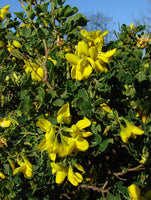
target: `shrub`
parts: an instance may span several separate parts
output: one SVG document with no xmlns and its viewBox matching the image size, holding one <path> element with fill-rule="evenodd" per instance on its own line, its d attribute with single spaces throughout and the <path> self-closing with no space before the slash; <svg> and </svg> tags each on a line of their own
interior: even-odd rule
<svg viewBox="0 0 151 200">
<path fill-rule="evenodd" d="M 117 35 L 117 40 L 104 44 L 104 37 L 108 32 L 96 31 L 88 32 L 81 27 L 87 25 L 87 19 L 83 14 L 79 13 L 77 8 L 66 4 L 64 0 L 38 1 L 19 0 L 25 12 L 13 12 L 16 16 L 13 20 L 8 5 L 0 9 L 0 101 L 1 105 L 0 114 L 0 177 L 1 199 L 44 199 L 79 199 L 83 200 L 94 199 L 145 199 L 151 199 L 150 190 L 150 144 L 151 104 L 150 100 L 151 94 L 151 73 L 149 36 L 144 33 L 145 26 L 122 25 L 120 31 Z"/>
</svg>

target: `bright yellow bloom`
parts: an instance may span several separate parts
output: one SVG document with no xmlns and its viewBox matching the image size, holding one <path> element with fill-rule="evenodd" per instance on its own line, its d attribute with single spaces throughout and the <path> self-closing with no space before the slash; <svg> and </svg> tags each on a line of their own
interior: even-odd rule
<svg viewBox="0 0 151 200">
<path fill-rule="evenodd" d="M 122 126 L 121 125 L 121 130 L 120 134 L 121 138 L 124 143 L 128 143 L 129 141 L 130 136 L 131 138 L 136 139 L 137 137 L 137 135 L 141 135 L 144 134 L 144 131 L 139 128 L 136 126 L 132 124 L 127 122 L 126 124 L 127 126 L 126 128 Z"/>
<path fill-rule="evenodd" d="M 53 148 L 55 140 L 55 131 L 56 131 L 54 126 L 52 126 L 50 122 L 48 120 L 41 118 L 40 120 L 39 118 L 36 124 L 38 126 L 45 132 L 46 132 L 45 137 L 41 142 L 39 145 L 38 149 L 40 149 L 42 151 L 46 150 L 50 153 L 54 153 L 53 150 Z M 53 157 L 54 159 L 54 155 L 50 155 Z"/>
<path fill-rule="evenodd" d="M 93 134 L 90 132 L 84 132 L 83 129 L 90 126 L 91 125 L 91 121 L 85 117 L 84 119 L 79 121 L 74 125 L 72 125 L 71 129 L 71 133 L 70 133 L 72 137 L 70 138 L 69 139 L 70 142 L 75 142 L 74 152 L 75 151 L 84 151 L 88 149 L 89 148 L 89 144 L 87 140 L 83 138 L 91 136 Z"/>
<path fill-rule="evenodd" d="M 22 155 L 23 159 L 24 162 L 21 161 L 23 160 L 17 159 L 17 163 L 21 166 L 19 167 L 14 169 L 13 171 L 13 175 L 18 174 L 16 173 L 22 172 L 23 173 L 25 177 L 30 178 L 32 176 L 33 170 L 32 164 L 23 156 Z"/>
<path fill-rule="evenodd" d="M 82 36 L 86 39 L 89 46 L 89 47 L 93 46 L 97 46 L 100 50 L 100 48 L 102 49 L 103 44 L 104 46 L 104 41 L 103 37 L 107 34 L 108 34 L 108 33 L 107 29 L 102 35 L 102 31 L 101 30 L 88 32 L 84 29 L 82 29 L 81 32 Z"/>
<path fill-rule="evenodd" d="M 59 110 L 57 114 L 58 116 L 57 117 L 57 121 L 58 123 L 62 123 L 63 125 L 63 123 L 70 124 L 71 122 L 71 117 L 69 103 L 68 103 L 64 105 L 59 109 Z"/>
<path fill-rule="evenodd" d="M 10 121 L 9 117 L 4 117 L 6 118 L 0 118 L 0 126 L 4 128 L 7 127 L 9 127 L 11 125 L 11 121 Z"/>
<path fill-rule="evenodd" d="M 129 185 L 128 190 L 131 200 L 150 200 L 151 198 L 151 189 L 146 192 L 145 196 L 141 196 L 140 190 L 138 186 L 134 184 L 130 185 L 130 187 Z"/>
<path fill-rule="evenodd" d="M 67 53 L 65 56 L 69 63 L 72 65 L 71 74 L 72 79 L 80 80 L 87 79 L 90 75 L 92 73 L 92 69 L 93 69 L 95 64 L 93 60 L 89 56 L 89 51 L 87 43 L 83 41 L 79 41 L 77 47 L 75 54 Z"/>
<path fill-rule="evenodd" d="M 65 57 L 72 66 L 71 72 L 71 76 L 73 79 L 80 80 L 87 79 L 91 74 L 93 69 L 100 72 L 107 72 L 107 68 L 105 67 L 104 63 L 109 63 L 110 60 L 112 56 L 116 53 L 116 49 L 111 50 L 107 52 L 102 52 L 103 40 L 103 35 L 100 39 L 100 36 L 99 38 L 100 32 L 96 32 L 96 36 L 95 34 L 95 30 L 94 32 L 90 32 L 87 37 L 87 42 L 83 41 L 78 42 L 77 48 L 75 52 L 75 55 L 70 53 L 66 53 Z M 84 31 L 84 36 L 86 33 L 86 31 Z"/>
<path fill-rule="evenodd" d="M 64 166 L 63 165 L 62 163 L 58 163 L 52 162 L 51 164 L 52 170 L 52 174 L 55 174 L 56 172 L 56 179 L 55 180 L 57 184 L 61 184 L 64 180 L 67 175 L 68 171 L 68 168 Z"/>
<path fill-rule="evenodd" d="M 0 173 L 0 177 L 1 179 L 5 179 L 5 175 L 1 172 Z"/>
<path fill-rule="evenodd" d="M 22 47 L 21 43 L 15 40 L 13 40 L 13 46 L 17 48 L 21 48 Z"/>
<path fill-rule="evenodd" d="M 129 194 L 131 198 L 131 200 L 135 200 L 133 199 L 138 200 L 139 200 L 140 194 L 140 190 L 138 186 L 134 184 L 133 184 L 129 186 L 128 189 Z"/>
<path fill-rule="evenodd" d="M 91 121 L 87 118 L 85 116 L 83 120 L 79 120 L 74 126 L 73 124 L 71 128 L 72 132 L 71 130 L 71 136 L 74 137 L 88 137 L 92 135 L 92 133 L 90 132 L 83 132 L 82 130 L 85 128 L 89 127 L 91 125 Z"/>
<path fill-rule="evenodd" d="M 71 165 L 68 167 L 62 164 L 63 163 L 58 163 L 52 162 L 51 164 L 52 170 L 52 174 L 55 174 L 56 172 L 56 178 L 55 180 L 57 184 L 61 184 L 64 180 L 66 177 L 66 175 L 68 179 L 72 185 L 76 186 L 83 181 L 83 178 L 81 174 L 77 172 L 75 172 L 73 171 L 73 167 Z M 82 166 L 81 165 L 82 169 L 83 170 L 84 170 Z"/>
<path fill-rule="evenodd" d="M 24 68 L 26 73 L 27 73 L 31 72 L 31 76 L 32 80 L 39 81 L 39 82 L 42 81 L 43 77 L 44 79 L 44 72 L 43 67 L 38 64 L 31 62 L 27 62 L 25 59 L 24 61 L 25 63 Z"/>
<path fill-rule="evenodd" d="M 133 23 L 130 24 L 130 25 L 130 26 L 133 31 L 134 27 Z"/>
<path fill-rule="evenodd" d="M 68 171 L 68 179 L 72 185 L 76 186 L 83 181 L 83 178 L 81 174 L 77 172 L 74 172 L 72 167 L 70 164 Z"/>
<path fill-rule="evenodd" d="M 97 58 L 106 63 L 110 63 L 109 62 L 112 56 L 116 53 L 116 49 L 111 49 L 113 50 L 110 50 L 106 52 L 100 52 Z"/>
<path fill-rule="evenodd" d="M 7 13 L 10 7 L 10 5 L 8 5 L 4 7 L 0 10 L 0 21 L 4 21 L 6 13 Z"/>
<path fill-rule="evenodd" d="M 50 132 L 52 127 L 51 122 L 43 118 L 39 118 L 36 124 L 37 126 L 41 128 L 41 130 L 43 130 L 45 132 L 49 133 Z"/>
</svg>

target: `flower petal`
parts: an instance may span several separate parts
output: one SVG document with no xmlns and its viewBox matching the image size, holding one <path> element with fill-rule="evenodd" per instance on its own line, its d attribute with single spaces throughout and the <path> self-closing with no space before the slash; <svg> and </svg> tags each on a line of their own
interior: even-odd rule
<svg viewBox="0 0 151 200">
<path fill-rule="evenodd" d="M 73 54 L 69 53 L 68 52 L 65 56 L 65 57 L 70 64 L 73 65 L 77 65 L 78 61 L 79 61 L 78 57 Z"/>
<path fill-rule="evenodd" d="M 90 126 L 91 125 L 91 121 L 87 118 L 85 116 L 83 120 L 79 120 L 76 124 L 76 125 L 79 129 L 80 130 L 84 129 L 85 128 Z"/>
<path fill-rule="evenodd" d="M 138 199 L 140 196 L 140 190 L 138 186 L 134 184 L 133 184 L 129 186 L 128 189 L 129 194 L 131 198 L 136 199 Z"/>
<path fill-rule="evenodd" d="M 36 124 L 37 126 L 41 128 L 41 130 L 43 130 L 45 132 L 49 132 L 51 128 L 51 122 L 50 122 L 47 120 L 43 118 L 42 118 L 38 119 L 38 120 Z"/>
<path fill-rule="evenodd" d="M 64 180 L 67 174 L 65 170 L 61 170 L 63 171 L 57 171 L 56 176 L 56 182 L 57 184 L 61 184 Z"/>
</svg>

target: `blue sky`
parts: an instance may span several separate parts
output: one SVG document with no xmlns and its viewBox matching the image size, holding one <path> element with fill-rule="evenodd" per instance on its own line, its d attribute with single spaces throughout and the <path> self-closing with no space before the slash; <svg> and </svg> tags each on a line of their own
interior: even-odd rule
<svg viewBox="0 0 151 200">
<path fill-rule="evenodd" d="M 118 21 L 121 24 L 125 23 L 125 24 L 129 25 L 132 21 L 133 23 L 133 16 L 137 18 L 142 14 L 143 12 L 146 17 L 150 10 L 150 14 L 151 12 L 151 4 L 147 3 L 150 1 L 148 0 L 100 0 L 66 0 L 66 3 L 71 5 L 71 7 L 75 6 L 78 7 L 79 11 L 80 12 L 86 15 L 87 14 L 93 14 L 97 12 L 101 12 L 110 17 L 113 17 L 114 27 L 115 25 L 115 30 L 117 30 L 118 25 Z M 9 4 L 10 6 L 11 4 L 10 11 L 11 12 L 15 11 L 16 12 L 21 11 L 21 7 L 19 1 L 17 0 L 0 0 L 0 7 L 2 7 Z"/>
</svg>

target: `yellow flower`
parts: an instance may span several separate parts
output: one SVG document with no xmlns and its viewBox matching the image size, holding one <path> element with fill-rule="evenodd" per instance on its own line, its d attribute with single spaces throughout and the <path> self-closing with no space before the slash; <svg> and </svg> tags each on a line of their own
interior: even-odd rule
<svg viewBox="0 0 151 200">
<path fill-rule="evenodd" d="M 17 48 L 21 48 L 22 47 L 21 43 L 15 40 L 13 40 L 13 46 Z"/>
<path fill-rule="evenodd" d="M 138 200 L 139 200 L 140 194 L 140 190 L 138 186 L 134 184 L 133 184 L 129 186 L 128 189 L 129 194 L 131 198 L 131 200 L 135 200 L 133 199 Z"/>
<path fill-rule="evenodd" d="M 0 177 L 1 179 L 5 179 L 5 175 L 1 172 L 0 173 Z"/>
<path fill-rule="evenodd" d="M 0 12 L 0 21 L 4 21 L 6 13 L 7 13 L 10 7 L 10 5 L 7 5 L 1 9 Z"/>
<path fill-rule="evenodd" d="M 131 138 L 136 139 L 137 137 L 137 135 L 141 135 L 144 134 L 144 131 L 139 128 L 136 126 L 132 124 L 127 122 L 126 124 L 127 126 L 126 128 L 122 126 L 121 125 L 121 130 L 120 134 L 121 138 L 124 143 L 128 143 L 129 141 L 130 136 Z"/>
<path fill-rule="evenodd" d="M 72 66 L 71 72 L 71 76 L 73 79 L 80 80 L 87 79 L 91 74 L 93 69 L 100 72 L 107 72 L 107 68 L 105 67 L 104 63 L 109 63 L 110 60 L 112 56 L 116 53 L 116 49 L 111 50 L 107 52 L 101 52 L 103 44 L 102 40 L 103 39 L 99 40 L 99 37 L 95 38 L 95 33 L 92 32 L 90 37 L 89 36 L 87 42 L 83 41 L 78 42 L 77 48 L 75 52 L 75 55 L 70 53 L 66 53 L 65 57 Z M 90 45 L 89 42 L 89 38 L 92 38 L 94 39 L 91 39 L 90 40 Z M 94 34 L 94 38 L 93 37 L 93 33 Z"/>
<path fill-rule="evenodd" d="M 75 172 L 73 171 L 73 167 L 71 165 L 68 167 L 64 165 L 61 163 L 59 163 L 51 162 L 52 172 L 52 174 L 55 174 L 56 172 L 56 176 L 55 180 L 57 184 L 61 184 L 65 179 L 66 177 L 66 175 L 69 181 L 72 185 L 76 186 L 83 181 L 83 178 L 81 174 L 77 172 Z M 84 170 L 82 166 L 81 165 L 82 169 L 83 170 Z"/>
<path fill-rule="evenodd" d="M 91 125 L 91 121 L 87 118 L 85 116 L 83 120 L 79 120 L 75 125 L 72 125 L 71 130 L 71 136 L 74 137 L 78 137 L 76 136 L 83 137 L 88 137 L 92 135 L 92 133 L 90 132 L 83 132 L 82 130 L 85 128 L 89 127 Z"/>
<path fill-rule="evenodd" d="M 63 123 L 70 124 L 71 122 L 71 117 L 69 103 L 68 103 L 64 105 L 59 109 L 59 110 L 57 114 L 58 115 L 57 118 L 57 122 L 59 123 Z"/>
<path fill-rule="evenodd" d="M 73 140 L 69 137 L 63 136 L 62 134 L 61 139 L 61 143 L 58 144 L 58 146 L 57 151 L 56 151 L 59 156 L 61 157 L 65 157 L 69 155 L 71 155 L 71 154 L 75 148 L 76 146 L 76 144 L 74 140 Z"/>
<path fill-rule="evenodd" d="M 41 130 L 43 130 L 45 132 L 49 133 L 50 132 L 52 127 L 51 122 L 43 118 L 39 118 L 36 124 L 37 126 L 41 128 Z"/>
<path fill-rule="evenodd" d="M 89 51 L 87 43 L 83 41 L 79 41 L 78 44 L 75 54 L 76 55 L 69 53 L 68 52 L 65 56 L 65 57 L 72 66 L 71 73 L 72 80 L 73 79 L 80 80 L 87 79 L 90 75 L 92 72 L 92 67 L 93 69 L 95 64 L 94 61 L 89 56 Z"/>
<path fill-rule="evenodd" d="M 19 167 L 14 169 L 13 171 L 13 175 L 18 174 L 16 173 L 22 172 L 23 173 L 25 177 L 30 178 L 32 176 L 33 170 L 32 164 L 23 156 L 22 157 L 24 162 L 23 162 L 19 159 L 17 159 L 17 163 L 21 166 Z"/>
<path fill-rule="evenodd" d="M 4 117 L 6 118 L 0 118 L 0 126 L 4 128 L 7 127 L 9 127 L 11 125 L 11 121 L 10 121 L 9 117 Z"/>
<path fill-rule="evenodd" d="M 75 125 L 72 125 L 71 129 L 71 133 L 70 133 L 72 137 L 69 138 L 69 141 L 72 142 L 74 141 L 75 142 L 75 146 L 74 151 L 84 151 L 88 149 L 89 148 L 89 144 L 87 140 L 83 138 L 91 136 L 93 134 L 90 132 L 84 132 L 83 129 L 90 126 L 91 125 L 91 121 L 85 117 L 83 120 L 79 120 Z"/>
<path fill-rule="evenodd" d="M 68 179 L 72 185 L 76 186 L 83 181 L 83 178 L 81 174 L 77 172 L 74 172 L 72 167 L 70 164 L 68 171 Z"/>
<path fill-rule="evenodd" d="M 52 170 L 52 174 L 55 174 L 56 172 L 56 179 L 55 180 L 57 184 L 61 184 L 64 180 L 67 175 L 68 171 L 68 167 L 67 169 L 65 166 L 64 167 L 62 163 L 58 163 L 52 162 L 51 164 Z"/>
<path fill-rule="evenodd" d="M 39 64 L 31 62 L 26 62 L 28 61 L 24 60 L 25 63 L 24 68 L 26 73 L 27 73 L 31 72 L 31 76 L 32 80 L 39 81 L 39 82 L 43 80 L 42 79 L 44 78 L 44 71 L 42 67 L 42 66 L 39 65 Z"/>
<path fill-rule="evenodd" d="M 134 27 L 133 23 L 130 24 L 131 29 L 135 28 Z"/>
<path fill-rule="evenodd" d="M 41 142 L 39 145 L 38 149 L 40 149 L 42 151 L 46 150 L 50 153 L 54 153 L 53 150 L 53 148 L 55 140 L 55 131 L 56 131 L 55 127 L 51 125 L 51 124 L 48 120 L 41 118 L 42 119 L 38 119 L 37 123 L 35 124 L 39 127 L 45 132 L 46 132 L 45 137 Z M 53 158 L 54 160 L 54 155 L 51 155 Z"/>
<path fill-rule="evenodd" d="M 86 39 L 89 46 L 89 47 L 94 46 L 96 46 L 102 49 L 103 44 L 104 46 L 104 41 L 103 37 L 107 34 L 108 34 L 108 33 L 107 29 L 102 35 L 102 31 L 101 30 L 88 32 L 84 29 L 82 29 L 81 32 L 82 36 Z"/>
<path fill-rule="evenodd" d="M 138 186 L 134 184 L 131 184 L 128 188 L 128 192 L 130 196 L 131 200 L 150 200 L 151 198 L 151 190 L 148 190 L 145 195 L 146 196 L 141 196 L 140 190 Z"/>
</svg>

